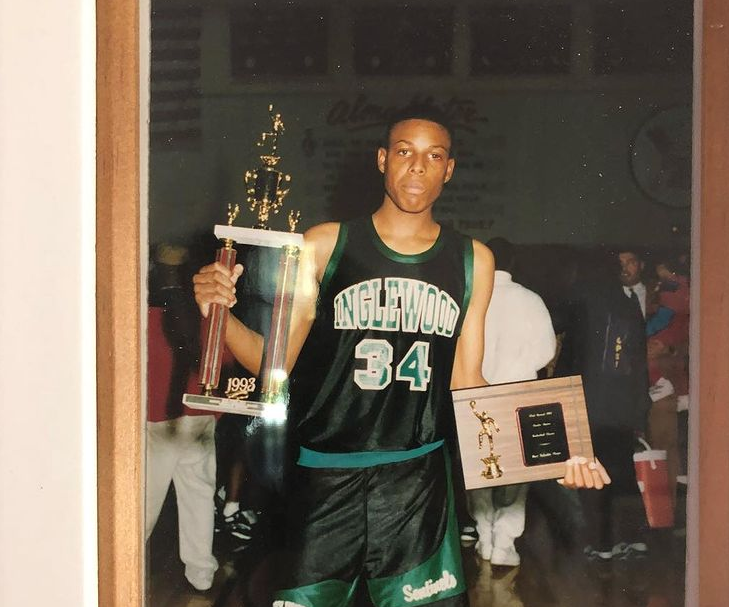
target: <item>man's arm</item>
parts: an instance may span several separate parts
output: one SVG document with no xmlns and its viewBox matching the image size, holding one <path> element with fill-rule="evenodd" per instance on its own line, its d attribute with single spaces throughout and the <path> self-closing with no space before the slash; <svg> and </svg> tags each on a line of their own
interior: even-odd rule
<svg viewBox="0 0 729 607">
<path fill-rule="evenodd" d="M 473 288 L 470 303 L 466 312 L 460 335 L 457 342 L 451 382 L 451 389 L 455 389 L 482 386 L 487 384 L 482 374 L 482 364 L 484 353 L 484 330 L 486 313 L 493 289 L 494 271 L 494 260 L 491 251 L 480 242 L 473 240 L 474 265 L 473 270 Z"/>
<path fill-rule="evenodd" d="M 340 224 L 328 223 L 313 227 L 304 234 L 304 247 L 301 254 L 288 341 L 286 361 L 287 371 L 291 369 L 307 337 L 314 319 L 318 292 L 318 286 L 336 242 Z M 193 278 L 195 298 L 202 315 L 207 317 L 211 303 L 218 303 L 229 308 L 236 304 L 235 285 L 243 270 L 242 266 L 237 264 L 231 272 L 221 264 L 217 262 L 201 269 Z M 228 320 L 225 340 L 227 346 L 235 358 L 252 373 L 259 374 L 263 350 L 263 337 L 245 325 L 231 314 Z"/>
<path fill-rule="evenodd" d="M 307 338 L 314 320 L 316 312 L 316 304 L 319 292 L 319 286 L 337 241 L 340 227 L 339 223 L 330 222 L 317 225 L 308 230 L 304 235 L 305 245 L 298 278 L 288 342 L 286 361 L 286 371 L 290 373 Z"/>
</svg>

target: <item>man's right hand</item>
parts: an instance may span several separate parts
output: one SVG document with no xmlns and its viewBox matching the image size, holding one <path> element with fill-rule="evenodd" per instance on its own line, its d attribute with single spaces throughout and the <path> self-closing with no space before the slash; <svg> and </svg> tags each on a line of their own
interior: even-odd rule
<svg viewBox="0 0 729 607">
<path fill-rule="evenodd" d="M 212 303 L 218 303 L 229 308 L 237 303 L 235 285 L 243 270 L 243 266 L 239 264 L 235 265 L 232 271 L 219 262 L 215 262 L 202 268 L 193 277 L 195 299 L 203 317 L 207 318 Z"/>
</svg>

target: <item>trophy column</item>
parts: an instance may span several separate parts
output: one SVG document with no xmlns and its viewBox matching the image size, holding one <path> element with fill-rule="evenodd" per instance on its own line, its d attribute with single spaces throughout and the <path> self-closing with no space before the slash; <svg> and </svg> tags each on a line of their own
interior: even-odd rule
<svg viewBox="0 0 729 607">
<path fill-rule="evenodd" d="M 205 323 L 203 332 L 205 339 L 203 343 L 199 371 L 200 383 L 203 388 L 203 394 L 210 397 L 218 386 L 220 375 L 225 336 L 229 311 L 225 306 L 216 303 L 212 305 Z M 225 239 L 223 247 L 217 250 L 215 259 L 231 271 L 234 267 L 236 258 L 236 251 L 233 247 L 232 239 Z"/>
<path fill-rule="evenodd" d="M 273 306 L 271 326 L 271 330 L 264 357 L 261 396 L 261 400 L 266 403 L 280 403 L 285 402 L 287 392 L 286 353 L 288 341 L 288 329 L 291 318 L 295 284 L 299 264 L 300 248 L 294 245 L 286 245 L 281 248 L 275 300 Z"/>
</svg>

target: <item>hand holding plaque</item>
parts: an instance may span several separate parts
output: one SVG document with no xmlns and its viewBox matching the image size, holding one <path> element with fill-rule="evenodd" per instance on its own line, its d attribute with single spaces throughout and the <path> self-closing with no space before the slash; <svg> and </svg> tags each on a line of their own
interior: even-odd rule
<svg viewBox="0 0 729 607">
<path fill-rule="evenodd" d="M 260 156 L 262 164 L 260 168 L 245 173 L 249 208 L 258 215 L 254 229 L 233 226 L 239 214 L 239 205 L 229 205 L 227 225 L 215 225 L 215 235 L 224 243 L 215 256 L 219 265 L 207 266 L 195 276 L 196 298 L 201 307 L 210 306 L 206 320 L 200 370 L 201 394 L 184 394 L 183 403 L 191 408 L 284 419 L 288 396 L 285 363 L 289 329 L 303 236 L 294 232 L 300 216 L 299 211 L 291 211 L 288 216 L 289 233 L 270 230 L 268 224 L 271 215 L 279 212 L 288 189 L 281 186 L 291 181 L 290 176 L 282 173 L 276 168 L 280 158 L 277 154 L 278 138 L 284 127 L 280 114 L 273 112 L 273 106 L 269 106 L 272 128 L 260 136 L 259 147 L 269 143 L 271 149 Z M 236 254 L 234 243 L 246 245 L 248 255 L 258 260 L 273 260 L 271 272 L 257 272 L 258 279 L 272 285 L 257 285 L 258 290 L 272 291 L 263 328 L 257 327 L 261 334 L 250 331 L 255 336 L 251 368 L 256 370 L 255 377 L 230 378 L 223 396 L 217 393 L 228 318 L 228 308 L 235 300 L 233 281 L 238 278 L 235 268 Z M 252 392 L 256 400 L 246 400 Z"/>
</svg>

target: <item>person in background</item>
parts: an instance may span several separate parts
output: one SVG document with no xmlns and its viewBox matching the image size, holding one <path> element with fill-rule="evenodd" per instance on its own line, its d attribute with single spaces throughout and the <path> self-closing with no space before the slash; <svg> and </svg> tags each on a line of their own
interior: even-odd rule
<svg viewBox="0 0 729 607">
<path fill-rule="evenodd" d="M 148 398 L 146 432 L 145 537 L 149 538 L 156 524 L 171 482 L 175 485 L 179 526 L 179 555 L 185 566 L 185 577 L 194 588 L 202 592 L 211 588 L 218 563 L 213 555 L 214 495 L 216 482 L 215 417 L 207 412 L 188 409 L 182 405 L 183 392 L 198 392 L 199 316 L 194 302 L 186 287 L 185 265 L 188 254 L 186 248 L 164 244 L 158 247 L 150 273 L 148 320 Z"/>
<path fill-rule="evenodd" d="M 614 481 L 601 492 L 580 492 L 587 524 L 585 555 L 592 560 L 608 561 L 615 557 L 626 558 L 644 556 L 648 549 L 645 539 L 647 525 L 643 512 L 634 520 L 618 520 L 614 507 L 615 497 L 626 495 L 637 504 L 641 502 L 632 458 L 637 437 L 644 435 L 650 406 L 646 343 L 646 326 L 644 318 L 646 289 L 640 278 L 644 263 L 632 249 L 622 249 L 602 262 L 597 261 L 589 282 L 583 285 L 576 320 L 574 359 L 573 369 L 582 375 L 594 451 Z"/>
<path fill-rule="evenodd" d="M 677 396 L 680 471 L 679 478 L 686 483 L 689 395 L 689 358 L 690 298 L 689 260 L 687 253 L 675 256 L 664 256 L 655 267 L 659 278 L 659 300 L 660 304 L 675 311 L 675 320 L 667 331 L 657 336 L 668 346 L 671 357 L 672 379 Z"/>
<path fill-rule="evenodd" d="M 690 290 L 688 277 L 680 273 L 680 264 L 669 256 L 663 256 L 656 265 L 656 271 L 658 278 L 657 292 L 659 305 L 672 311 L 673 317 L 669 325 L 654 335 L 670 349 L 671 354 L 674 358 L 675 368 L 673 380 L 678 395 L 687 397 L 688 391 L 688 380 L 687 365 L 689 342 L 690 304 Z"/>
<path fill-rule="evenodd" d="M 671 311 L 671 321 L 649 337 L 648 347 L 649 370 L 651 378 L 651 397 L 653 401 L 648 420 L 648 441 L 654 449 L 666 450 L 669 485 L 675 506 L 676 480 L 680 471 L 679 424 L 679 410 L 688 410 L 688 372 L 687 365 L 689 338 L 689 292 L 688 279 L 675 271 L 677 264 L 668 256 L 663 256 L 655 266 L 659 281 L 653 293 L 654 306 Z"/>
<path fill-rule="evenodd" d="M 502 238 L 494 238 L 487 243 L 494 256 L 496 268 L 492 298 L 486 315 L 484 353 L 482 372 L 489 384 L 496 384 L 536 379 L 538 371 L 547 365 L 555 356 L 556 340 L 549 312 L 540 296 L 512 280 L 512 274 L 516 259 L 513 244 Z M 521 560 L 513 542 L 524 532 L 526 499 L 528 483 L 480 489 L 468 492 L 469 509 L 476 523 L 479 538 L 475 549 L 481 558 L 499 566 L 518 566 Z"/>
</svg>

